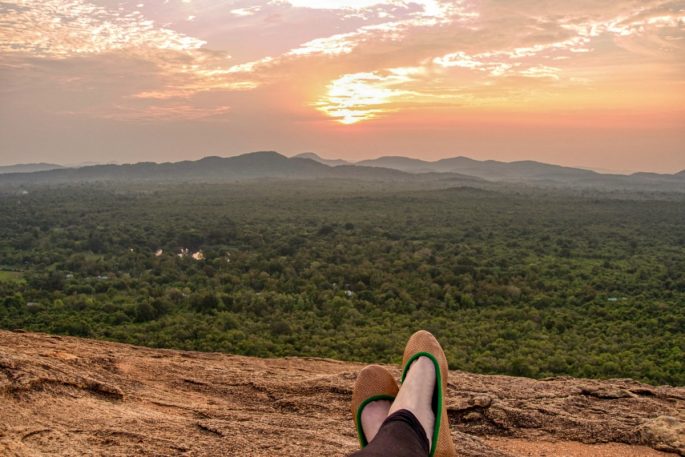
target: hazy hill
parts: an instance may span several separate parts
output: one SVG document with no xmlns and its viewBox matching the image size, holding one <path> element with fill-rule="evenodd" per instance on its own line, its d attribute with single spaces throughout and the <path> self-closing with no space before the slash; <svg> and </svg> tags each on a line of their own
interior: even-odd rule
<svg viewBox="0 0 685 457">
<path fill-rule="evenodd" d="M 49 184 L 102 181 L 115 182 L 182 182 L 186 181 L 207 182 L 230 182 L 263 178 L 284 179 L 332 179 L 373 181 L 379 183 L 389 182 L 418 184 L 433 187 L 446 187 L 466 185 L 491 186 L 502 184 L 522 184 L 546 187 L 630 191 L 685 192 L 684 172 L 673 175 L 663 175 L 652 173 L 638 173 L 630 175 L 602 174 L 594 171 L 548 164 L 533 161 L 503 162 L 489 160 L 480 161 L 464 157 L 449 158 L 431 162 L 411 158 L 391 156 L 349 164 L 340 164 L 344 161 L 323 159 L 311 152 L 289 158 L 274 151 L 261 151 L 230 157 L 207 157 L 199 160 L 168 163 L 157 163 L 147 162 L 119 165 L 114 164 L 55 169 L 28 173 L 10 173 L 0 174 L 0 185 Z"/>
<path fill-rule="evenodd" d="M 391 168 L 413 173 L 435 172 L 446 171 L 435 166 L 430 162 L 418 159 L 399 156 L 385 156 L 380 158 L 360 161 L 355 164 L 359 166 L 380 167 Z"/>
<path fill-rule="evenodd" d="M 321 157 L 315 153 L 311 152 L 307 152 L 303 153 L 293 156 L 296 158 L 301 158 L 308 159 L 331 166 L 348 165 L 351 163 L 341 159 L 326 159 Z"/>
<path fill-rule="evenodd" d="M 636 172 L 631 174 L 631 176 L 656 177 L 660 177 L 664 178 L 676 177 L 680 178 L 681 177 L 685 177 L 685 170 L 683 170 L 672 174 L 665 173 L 647 172 Z"/>
<path fill-rule="evenodd" d="M 432 162 L 411 158 L 392 156 L 385 156 L 377 159 L 362 161 L 356 164 L 366 166 L 376 166 L 399 169 L 403 171 L 416 173 L 431 172 L 455 172 L 487 179 L 506 179 L 513 178 L 523 179 L 527 178 L 550 179 L 561 177 L 573 177 L 582 178 L 599 174 L 588 170 L 560 166 L 531 161 L 503 162 L 491 160 L 481 161 L 465 157 L 447 158 Z"/>
<path fill-rule="evenodd" d="M 141 162 L 141 163 L 117 165 L 96 165 L 77 168 L 46 171 L 25 175 L 5 175 L 0 180 L 6 182 L 38 182 L 45 183 L 79 181 L 125 181 L 142 180 L 159 181 L 202 180 L 235 180 L 261 177 L 298 178 L 330 176 L 330 167 L 312 160 L 297 158 L 288 158 L 275 152 L 261 151 L 233 157 L 207 157 L 199 160 L 168 163 Z"/>
<path fill-rule="evenodd" d="M 32 163 L 30 164 L 20 164 L 5 166 L 0 166 L 0 174 L 13 173 L 27 173 L 50 170 L 65 168 L 62 165 L 46 163 Z"/>
<path fill-rule="evenodd" d="M 0 455 L 22 457 L 45 455 L 160 456 L 344 456 L 358 448 L 349 407 L 354 381 L 363 364 L 314 358 L 261 359 L 223 354 L 154 349 L 69 337 L 0 331 Z M 570 457 L 668 457 L 664 451 L 685 454 L 685 388 L 649 386 L 625 379 L 602 381 L 564 377 L 538 381 L 525 378 L 480 375 L 450 371 L 446 405 L 453 439 L 461 457 L 565 456 Z M 398 366 L 389 367 L 397 379 L 400 374 Z"/>
<path fill-rule="evenodd" d="M 479 161 L 462 157 L 458 157 L 453 159 L 444 159 L 437 162 L 438 166 L 450 171 L 460 171 L 463 173 L 487 178 L 504 179 L 508 178 L 519 179 L 531 178 L 537 179 L 574 178 L 578 179 L 597 176 L 599 174 L 593 171 L 548 164 L 532 161 L 501 162 L 492 160 L 484 161 Z"/>
<path fill-rule="evenodd" d="M 201 181 L 205 182 L 222 181 L 236 181 L 260 178 L 295 179 L 356 179 L 376 181 L 399 181 L 408 182 L 445 180 L 450 181 L 478 182 L 483 181 L 476 177 L 453 174 L 442 176 L 408 174 L 398 170 L 387 168 L 340 165 L 333 167 L 308 158 L 297 157 L 289 158 L 273 151 L 261 151 L 232 157 L 207 157 L 199 160 L 170 163 L 161 163 L 143 162 L 134 164 L 114 165 L 101 165 L 45 171 L 26 174 L 13 173 L 0 176 L 0 184 L 26 184 L 35 183 L 48 184 L 87 181 L 113 181 L 117 182 L 144 181 Z"/>
<path fill-rule="evenodd" d="M 376 159 L 361 161 L 356 164 L 368 167 L 382 167 L 395 169 L 410 173 L 423 173 L 430 172 L 453 173 L 477 177 L 496 182 L 520 183 L 567 188 L 572 187 L 614 190 L 671 191 L 685 192 L 682 179 L 684 172 L 676 174 L 636 173 L 632 175 L 605 174 L 590 170 L 529 161 L 504 162 L 492 160 L 481 161 L 465 157 L 447 158 L 432 162 L 410 158 L 394 156 L 387 156 Z"/>
</svg>

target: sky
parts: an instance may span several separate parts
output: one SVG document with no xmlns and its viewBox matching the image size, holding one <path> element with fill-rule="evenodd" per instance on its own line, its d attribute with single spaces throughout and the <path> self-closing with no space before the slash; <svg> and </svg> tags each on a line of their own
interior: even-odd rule
<svg viewBox="0 0 685 457">
<path fill-rule="evenodd" d="M 685 169 L 685 0 L 273 0 L 260 2 L 237 0 L 0 0 L 0 164 L 47 162 L 66 164 L 97 162 L 177 161 L 213 155 L 228 156 L 258 150 L 276 150 L 287 155 L 312 151 L 325 157 L 358 160 L 386 155 L 402 155 L 429 160 L 462 155 L 478 159 L 532 160 L 611 171 L 675 172 Z"/>
</svg>

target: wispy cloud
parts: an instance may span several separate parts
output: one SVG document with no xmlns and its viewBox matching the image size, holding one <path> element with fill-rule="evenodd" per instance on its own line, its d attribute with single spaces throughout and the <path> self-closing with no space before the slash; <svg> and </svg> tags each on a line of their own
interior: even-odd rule
<svg viewBox="0 0 685 457">
<path fill-rule="evenodd" d="M 256 14 L 261 10 L 261 6 L 252 6 L 254 7 L 236 8 L 229 11 L 235 16 L 242 17 L 252 16 Z"/>
<path fill-rule="evenodd" d="M 443 1 L 437 0 L 280 0 L 281 3 L 289 4 L 294 7 L 324 10 L 335 10 L 359 12 L 361 11 L 372 12 L 377 12 L 382 11 L 386 13 L 380 17 L 384 17 L 394 16 L 398 9 L 409 11 L 411 15 L 418 16 L 446 19 L 456 11 L 462 11 L 464 3 L 462 0 Z"/>
<path fill-rule="evenodd" d="M 120 9 L 108 9 L 84 0 L 9 0 L 0 4 L 3 26 L 0 30 L 0 54 L 21 54 L 44 58 L 64 58 L 79 55 L 95 54 L 124 49 L 134 52 L 146 52 L 152 49 L 183 51 L 200 49 L 205 45 L 205 41 L 176 32 L 168 28 L 158 27 L 151 21 L 146 19 L 140 11 L 136 10 L 125 12 Z"/>
<path fill-rule="evenodd" d="M 128 59 L 140 66 L 144 89 L 111 79 L 110 85 L 121 84 L 121 90 L 110 89 L 112 112 L 141 110 L 142 117 L 164 120 L 173 109 L 196 120 L 203 109 L 210 115 L 229 108 L 209 102 L 203 94 L 253 92 L 275 83 L 290 88 L 282 93 L 307 93 L 306 98 L 291 102 L 315 109 L 338 122 L 350 124 L 439 103 L 458 107 L 496 103 L 523 93 L 531 103 L 557 89 L 598 84 L 613 78 L 607 65 L 628 65 L 650 71 L 656 65 L 682 69 L 685 55 L 685 9 L 679 1 L 657 0 L 602 2 L 583 0 L 577 2 L 517 0 L 472 2 L 464 0 L 275 0 L 257 3 L 243 0 L 226 5 L 218 0 L 167 0 L 164 12 L 143 1 L 124 3 L 112 0 L 6 0 L 0 4 L 0 64 L 10 73 L 14 67 L 31 68 L 37 59 L 51 60 L 90 59 Z M 261 40 L 267 52 L 256 60 L 236 60 L 230 55 L 241 48 L 241 42 L 221 42 L 221 31 L 233 27 L 240 29 L 245 40 Z M 291 20 L 308 23 L 316 36 L 283 50 L 273 24 Z M 59 80 L 66 84 L 81 83 L 97 75 L 84 73 Z M 303 76 L 313 88 L 305 92 L 297 85 Z M 327 26 L 316 26 L 321 19 Z"/>
<path fill-rule="evenodd" d="M 127 59 L 153 65 L 157 69 L 154 78 L 158 87 L 122 98 L 111 105 L 114 113 L 121 112 L 119 103 L 125 103 L 127 98 L 167 100 L 175 98 L 188 99 L 199 93 L 210 91 L 241 91 L 256 88 L 256 82 L 231 76 L 229 70 L 231 57 L 225 52 L 209 50 L 204 40 L 163 27 L 146 18 L 140 10 L 145 4 L 136 4 L 134 10 L 126 10 L 122 7 L 108 8 L 96 5 L 85 0 L 16 0 L 0 4 L 4 27 L 0 28 L 0 63 L 7 65 L 23 57 L 29 62 L 33 59 Z M 204 109 L 210 114 L 226 107 L 197 107 L 193 110 L 180 103 L 177 115 L 197 119 L 202 117 L 200 112 Z M 141 108 L 141 117 L 149 118 L 158 115 L 160 119 L 169 118 L 173 110 L 167 106 L 153 107 Z M 132 117 L 136 108 L 132 104 L 126 117 Z M 195 21 L 196 15 L 188 15 L 186 21 Z M 80 79 L 89 78 L 86 73 Z"/>
<path fill-rule="evenodd" d="M 645 5 L 609 17 L 589 18 L 581 12 L 576 16 L 565 16 L 555 21 L 556 33 L 544 32 L 549 20 L 541 18 L 528 25 L 525 17 L 518 29 L 511 26 L 497 29 L 497 34 L 510 36 L 504 43 L 527 43 L 523 45 L 492 46 L 481 52 L 459 50 L 413 62 L 427 78 L 412 78 L 400 79 L 390 76 L 382 77 L 384 71 L 392 75 L 392 69 L 344 75 L 333 81 L 316 106 L 331 117 L 342 123 L 354 123 L 375 118 L 385 113 L 397 111 L 398 106 L 433 105 L 436 100 L 453 100 L 455 106 L 478 105 L 506 97 L 513 101 L 523 93 L 528 101 L 535 98 L 536 86 L 517 78 L 526 78 L 539 81 L 537 92 L 544 98 L 550 95 L 550 82 L 555 83 L 561 92 L 571 86 L 586 86 L 593 81 L 587 78 L 587 64 L 580 65 L 580 71 L 575 65 L 579 56 L 590 55 L 592 59 L 607 52 L 595 47 L 606 48 L 609 42 L 615 47 L 629 50 L 631 42 L 625 40 L 634 37 L 645 46 L 654 48 L 652 54 L 661 54 L 670 51 L 674 58 L 678 53 L 683 57 L 685 35 L 683 9 L 664 9 L 662 2 L 658 9 Z M 493 25 L 488 17 L 478 18 L 463 30 L 451 30 L 459 36 L 478 35 L 483 29 Z M 469 87 L 459 84 L 467 78 Z M 639 60 L 626 57 L 633 65 Z M 611 74 L 606 73 L 603 78 L 611 78 Z M 654 41 L 646 38 L 660 37 Z M 468 97 L 470 93 L 478 96 Z"/>
</svg>

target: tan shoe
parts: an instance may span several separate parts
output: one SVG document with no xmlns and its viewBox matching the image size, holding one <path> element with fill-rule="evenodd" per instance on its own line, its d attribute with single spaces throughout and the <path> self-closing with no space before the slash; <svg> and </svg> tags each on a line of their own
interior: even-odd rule
<svg viewBox="0 0 685 457">
<path fill-rule="evenodd" d="M 445 397 L 447 390 L 448 364 L 444 352 L 435 337 L 427 331 L 421 330 L 411 336 L 405 348 L 402 364 L 403 368 L 402 379 L 403 382 L 412 362 L 423 355 L 433 361 L 436 373 L 436 389 L 433 407 L 435 414 L 435 424 L 432 436 L 429 457 L 453 457 L 457 455 L 450 433 L 449 423 L 445 406 Z"/>
<path fill-rule="evenodd" d="M 351 408 L 361 448 L 364 448 L 368 443 L 364 434 L 361 422 L 361 416 L 364 407 L 373 401 L 382 400 L 394 401 L 399 389 L 398 385 L 392 375 L 383 367 L 376 365 L 369 365 L 360 372 L 356 380 L 353 392 Z"/>
</svg>

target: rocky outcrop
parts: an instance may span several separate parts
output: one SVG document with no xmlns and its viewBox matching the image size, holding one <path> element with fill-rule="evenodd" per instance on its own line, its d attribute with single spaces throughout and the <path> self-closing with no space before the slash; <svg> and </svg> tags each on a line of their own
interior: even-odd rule
<svg viewBox="0 0 685 457">
<path fill-rule="evenodd" d="M 685 453 L 685 412 L 681 408 L 680 413 L 680 417 L 666 416 L 662 416 L 646 421 L 640 428 L 642 441 L 649 444 L 656 449 L 682 454 Z"/>
<path fill-rule="evenodd" d="M 0 332 L 0 456 L 66 455 L 235 456 L 343 456 L 357 448 L 349 410 L 352 385 L 363 364 L 308 358 L 261 359 L 222 354 L 150 349 L 114 343 L 29 333 Z M 685 388 L 655 387 L 624 379 L 603 381 L 567 378 L 539 380 L 501 376 L 479 375 L 450 371 L 448 390 L 448 414 L 454 440 L 462 456 L 636 456 L 685 455 L 684 432 Z M 398 377 L 399 368 L 391 368 Z"/>
</svg>

